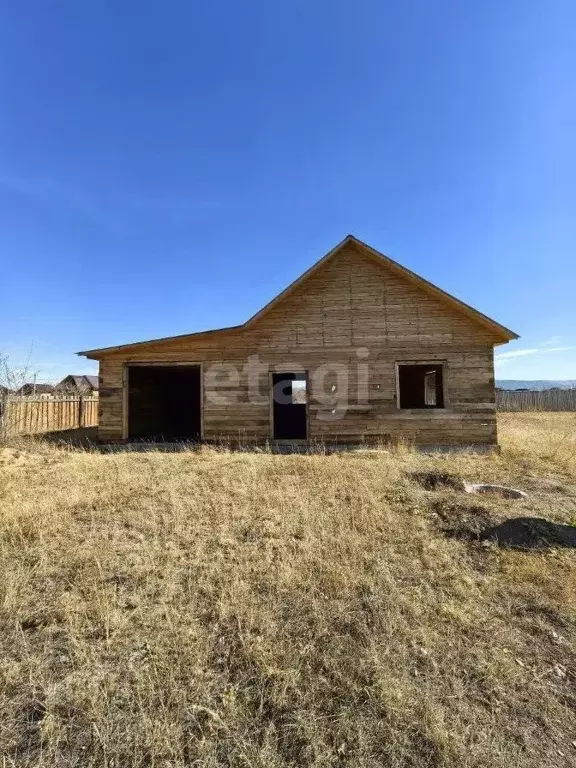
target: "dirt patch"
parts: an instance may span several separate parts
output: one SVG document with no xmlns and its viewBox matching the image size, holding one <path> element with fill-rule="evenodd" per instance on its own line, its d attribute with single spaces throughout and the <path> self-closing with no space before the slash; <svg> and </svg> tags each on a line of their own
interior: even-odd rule
<svg viewBox="0 0 576 768">
<path fill-rule="evenodd" d="M 494 521 L 489 510 L 479 505 L 470 505 L 455 503 L 448 503 L 444 501 L 437 501 L 432 505 L 433 513 L 436 517 L 441 530 L 446 536 L 467 540 L 479 540 L 487 527 L 492 525 Z"/>
<path fill-rule="evenodd" d="M 435 490 L 447 488 L 460 491 L 465 489 L 465 482 L 459 477 L 449 473 L 430 471 L 432 472 L 416 472 L 411 475 L 411 479 L 427 490 Z"/>
<path fill-rule="evenodd" d="M 507 520 L 496 526 L 489 528 L 482 533 L 482 540 L 494 541 L 501 545 L 524 549 L 541 549 L 555 547 L 576 547 L 576 526 L 557 524 L 542 518 L 526 517 L 520 517 Z"/>
</svg>

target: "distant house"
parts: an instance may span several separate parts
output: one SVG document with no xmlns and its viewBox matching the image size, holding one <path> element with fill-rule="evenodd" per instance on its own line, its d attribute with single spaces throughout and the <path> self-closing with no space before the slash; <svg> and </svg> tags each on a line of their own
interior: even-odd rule
<svg viewBox="0 0 576 768">
<path fill-rule="evenodd" d="M 5 401 L 12 392 L 7 386 L 0 385 L 0 424 L 3 416 L 4 409 L 4 405 Z"/>
<path fill-rule="evenodd" d="M 54 386 L 49 384 L 35 383 L 25 383 L 14 393 L 18 396 L 29 396 L 34 395 L 38 397 L 47 397 L 53 395 L 54 391 Z"/>
<path fill-rule="evenodd" d="M 61 393 L 65 392 L 73 394 L 77 394 L 90 395 L 97 394 L 98 390 L 98 375 L 68 375 L 54 387 L 56 393 Z"/>
</svg>

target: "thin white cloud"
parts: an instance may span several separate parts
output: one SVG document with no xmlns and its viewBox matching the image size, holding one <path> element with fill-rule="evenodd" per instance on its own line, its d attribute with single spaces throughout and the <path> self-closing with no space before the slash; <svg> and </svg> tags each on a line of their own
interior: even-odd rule
<svg viewBox="0 0 576 768">
<path fill-rule="evenodd" d="M 495 356 L 495 361 L 501 361 L 529 355 L 537 354 L 542 350 L 535 348 L 531 349 L 516 350 L 499 354 Z"/>
<path fill-rule="evenodd" d="M 556 347 L 569 340 L 567 336 L 554 336 L 543 342 L 542 347 Z"/>
<path fill-rule="evenodd" d="M 571 346 L 555 347 L 545 346 L 538 348 L 531 348 L 511 351 L 502 353 L 495 356 L 495 361 L 498 363 L 503 363 L 509 360 L 520 357 L 570 351 L 576 350 L 576 346 Z"/>
</svg>

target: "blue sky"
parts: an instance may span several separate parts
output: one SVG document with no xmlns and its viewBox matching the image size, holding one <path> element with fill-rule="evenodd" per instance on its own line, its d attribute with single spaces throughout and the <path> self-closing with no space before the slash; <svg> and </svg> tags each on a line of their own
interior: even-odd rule
<svg viewBox="0 0 576 768">
<path fill-rule="evenodd" d="M 82 349 L 241 323 L 332 246 L 350 232 L 521 334 L 522 339 L 497 350 L 500 378 L 576 378 L 576 88 L 576 6 L 572 0 L 485 0 L 481 4 L 454 0 L 392 0 L 255 2 L 91 0 L 27 0 L 3 5 L 0 44 L 0 246 L 3 289 L 0 301 L 0 350 L 18 365 L 29 357 L 41 380 L 94 370 L 95 365 L 72 354 Z"/>
</svg>

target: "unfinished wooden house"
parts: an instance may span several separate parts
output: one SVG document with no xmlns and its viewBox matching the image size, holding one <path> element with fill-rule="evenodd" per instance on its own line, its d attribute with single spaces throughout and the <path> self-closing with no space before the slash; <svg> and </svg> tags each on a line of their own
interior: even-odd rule
<svg viewBox="0 0 576 768">
<path fill-rule="evenodd" d="M 516 334 L 350 235 L 243 325 L 86 351 L 78 353 L 100 362 L 99 439 L 106 442 L 134 440 L 279 441 L 376 442 L 401 438 L 423 445 L 491 445 L 497 442 L 493 347 L 517 338 Z"/>
</svg>

